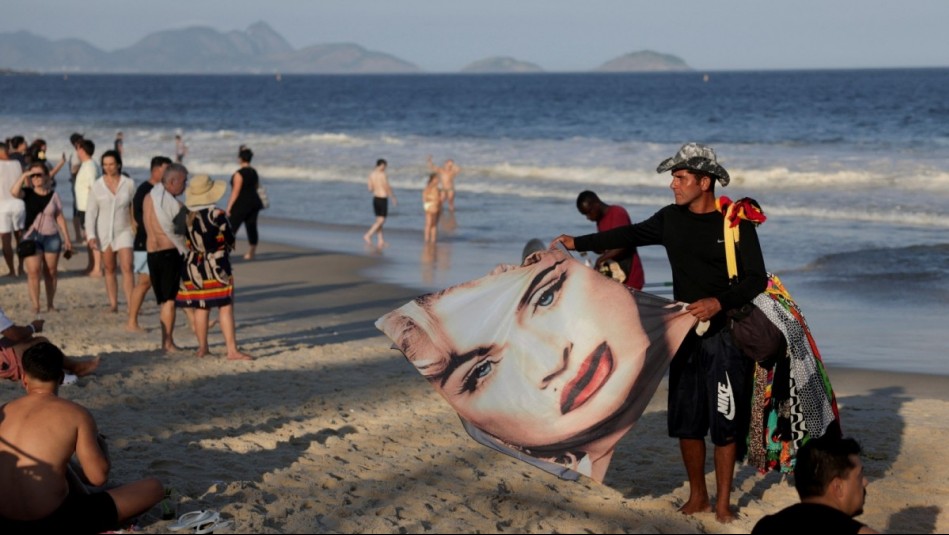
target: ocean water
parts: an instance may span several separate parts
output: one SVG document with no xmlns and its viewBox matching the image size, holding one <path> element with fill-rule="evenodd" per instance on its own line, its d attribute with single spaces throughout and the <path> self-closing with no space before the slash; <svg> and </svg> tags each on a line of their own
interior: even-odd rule
<svg viewBox="0 0 949 535">
<path fill-rule="evenodd" d="M 593 226 L 576 212 L 574 200 L 581 190 L 594 189 L 607 202 L 625 205 L 634 220 L 645 218 L 672 201 L 668 175 L 656 175 L 655 166 L 689 140 L 711 144 L 734 179 L 717 193 L 757 199 L 770 219 L 759 229 L 768 269 L 780 275 L 803 309 L 828 364 L 949 375 L 945 321 L 949 299 L 949 69 L 732 72 L 656 74 L 437 75 L 372 76 L 58 76 L 0 76 L 0 135 L 47 139 L 51 159 L 68 150 L 68 134 L 81 131 L 102 149 L 111 146 L 116 131 L 124 131 L 127 173 L 143 180 L 152 155 L 173 153 L 175 133 L 181 133 L 189 147 L 188 170 L 226 180 L 235 170 L 237 145 L 247 143 L 273 202 L 261 231 L 263 239 L 382 256 L 386 261 L 370 275 L 428 291 L 483 275 L 499 262 L 517 262 L 527 239 L 592 232 Z M 444 217 L 440 243 L 434 248 L 421 244 L 421 194 L 429 154 L 438 162 L 451 157 L 460 165 L 455 217 Z M 387 250 L 365 248 L 360 237 L 373 219 L 365 181 L 377 158 L 386 158 L 398 201 L 386 225 Z M 663 293 L 670 274 L 662 248 L 642 249 L 650 289 Z"/>
</svg>

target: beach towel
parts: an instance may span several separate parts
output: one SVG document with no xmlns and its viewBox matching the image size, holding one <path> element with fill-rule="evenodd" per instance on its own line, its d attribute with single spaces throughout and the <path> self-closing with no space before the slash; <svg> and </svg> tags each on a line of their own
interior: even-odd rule
<svg viewBox="0 0 949 535">
<path fill-rule="evenodd" d="M 602 482 L 618 441 L 635 425 L 656 390 L 674 354 L 696 321 L 682 303 L 632 290 L 584 265 L 564 251 L 552 250 L 530 254 L 521 266 L 501 266 L 488 276 L 418 298 L 380 318 L 375 324 L 457 412 L 470 436 L 479 443 L 569 480 L 583 475 Z"/>
<path fill-rule="evenodd" d="M 769 272 L 767 289 L 751 301 L 784 337 L 784 353 L 765 361 L 756 362 L 750 427 L 747 438 L 748 462 L 762 472 L 777 470 L 786 473 L 793 471 L 798 449 L 809 439 L 820 437 L 828 433 L 840 434 L 839 414 L 834 393 L 821 356 L 801 310 L 777 276 Z M 717 207 L 725 216 L 725 242 L 726 258 L 730 277 L 737 278 L 736 251 L 740 244 L 739 220 L 743 219 L 761 225 L 767 218 L 756 201 L 746 198 L 734 202 L 724 195 L 717 200 Z"/>
<path fill-rule="evenodd" d="M 748 462 L 762 472 L 777 470 L 787 473 L 793 471 L 797 450 L 808 440 L 829 433 L 840 434 L 839 413 L 835 396 L 820 353 L 801 311 L 776 275 L 770 275 L 768 289 L 752 301 L 784 335 L 787 342 L 787 352 L 772 363 L 756 364 L 751 426 L 748 437 Z"/>
</svg>

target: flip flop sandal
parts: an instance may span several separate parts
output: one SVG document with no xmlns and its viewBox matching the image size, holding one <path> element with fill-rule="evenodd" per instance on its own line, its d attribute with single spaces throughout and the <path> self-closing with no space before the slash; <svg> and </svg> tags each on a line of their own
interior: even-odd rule
<svg viewBox="0 0 949 535">
<path fill-rule="evenodd" d="M 204 534 L 214 533 L 215 530 L 225 530 L 231 527 L 232 523 L 230 520 L 221 520 L 218 518 L 208 523 L 200 525 L 195 528 L 194 533 L 199 535 Z"/>
<path fill-rule="evenodd" d="M 198 527 L 198 526 L 216 522 L 220 519 L 220 515 L 216 511 L 208 510 L 200 510 L 186 513 L 179 517 L 175 523 L 166 527 L 172 531 L 186 530 Z"/>
</svg>

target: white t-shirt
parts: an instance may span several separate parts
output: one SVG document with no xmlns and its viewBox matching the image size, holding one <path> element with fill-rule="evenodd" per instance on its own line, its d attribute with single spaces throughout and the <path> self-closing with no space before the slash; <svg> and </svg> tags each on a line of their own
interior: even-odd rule
<svg viewBox="0 0 949 535">
<path fill-rule="evenodd" d="M 21 176 L 23 172 L 22 168 L 16 160 L 0 160 L 0 201 L 13 199 L 11 192 L 12 187 Z"/>
<path fill-rule="evenodd" d="M 88 199 L 91 189 L 95 181 L 100 174 L 98 167 L 94 160 L 90 159 L 82 163 L 77 174 L 75 185 L 75 205 L 79 211 L 86 211 Z"/>
</svg>

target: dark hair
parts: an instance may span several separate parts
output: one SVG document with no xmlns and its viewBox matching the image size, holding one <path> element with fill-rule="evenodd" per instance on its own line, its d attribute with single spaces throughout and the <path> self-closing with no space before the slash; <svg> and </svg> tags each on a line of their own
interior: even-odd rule
<svg viewBox="0 0 949 535">
<path fill-rule="evenodd" d="M 250 163 L 253 157 L 253 153 L 251 149 L 245 147 L 244 149 L 240 150 L 238 155 L 240 160 L 246 162 Z"/>
<path fill-rule="evenodd" d="M 44 176 L 49 177 L 49 170 L 43 161 L 33 161 L 28 164 L 27 170 L 31 170 L 34 168 L 41 170 Z"/>
<path fill-rule="evenodd" d="M 601 202 L 597 194 L 589 190 L 585 190 L 579 194 L 576 201 L 577 209 L 582 212 L 582 205 L 597 202 Z"/>
<path fill-rule="evenodd" d="M 14 149 L 26 143 L 25 137 L 21 135 L 17 135 L 10 138 L 9 143 L 10 148 Z"/>
<path fill-rule="evenodd" d="M 28 151 L 28 160 L 31 162 L 37 162 L 41 163 L 46 161 L 45 152 L 41 146 L 31 145 Z"/>
<path fill-rule="evenodd" d="M 152 158 L 150 166 L 150 169 L 155 169 L 160 167 L 163 165 L 170 165 L 173 161 L 168 157 L 159 155 Z"/>
<path fill-rule="evenodd" d="M 63 366 L 65 358 L 64 354 L 58 347 L 47 341 L 42 341 L 28 348 L 24 353 L 22 359 L 22 363 L 25 374 L 42 382 L 58 382 L 62 380 L 63 374 Z"/>
<path fill-rule="evenodd" d="M 71 134 L 69 138 L 71 145 L 75 146 L 78 142 L 82 140 L 84 137 L 83 135 L 77 132 L 72 134 Z"/>
<path fill-rule="evenodd" d="M 384 159 L 378 159 L 376 163 L 376 166 L 385 165 L 387 166 L 387 161 Z"/>
<path fill-rule="evenodd" d="M 122 159 L 119 153 L 115 149 L 111 149 L 106 151 L 102 154 L 100 158 L 100 162 L 104 167 L 104 160 L 106 157 L 110 157 L 114 158 L 119 167 L 119 171 L 121 171 L 123 164 Z"/>
<path fill-rule="evenodd" d="M 819 438 L 809 440 L 798 451 L 794 471 L 795 487 L 801 499 L 823 496 L 834 478 L 844 478 L 849 471 L 855 468 L 855 464 L 851 461 L 850 456 L 860 454 L 861 448 L 855 439 L 849 438 L 841 438 L 835 435 L 826 435 Z"/>
<path fill-rule="evenodd" d="M 685 171 L 692 175 L 696 180 L 696 182 L 700 182 L 703 177 L 708 177 L 710 181 L 709 191 L 714 194 L 715 184 L 718 179 L 718 177 L 706 171 L 696 169 L 683 164 L 682 165 L 675 167 L 671 170 L 673 173 L 677 171 Z"/>
<path fill-rule="evenodd" d="M 88 139 L 82 138 L 78 143 L 85 153 L 91 157 L 95 151 L 95 145 L 93 141 Z"/>
</svg>

